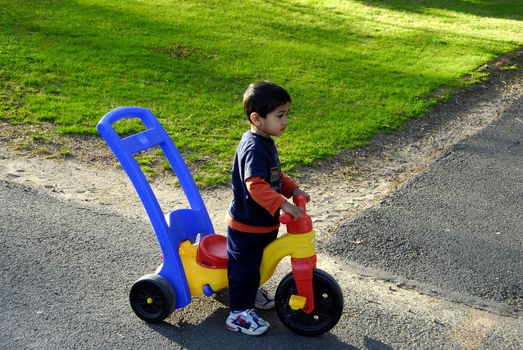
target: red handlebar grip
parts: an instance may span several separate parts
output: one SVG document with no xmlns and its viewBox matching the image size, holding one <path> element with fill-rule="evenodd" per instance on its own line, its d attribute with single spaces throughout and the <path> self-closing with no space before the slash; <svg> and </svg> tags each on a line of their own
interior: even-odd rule
<svg viewBox="0 0 523 350">
<path fill-rule="evenodd" d="M 293 197 L 293 202 L 294 200 L 295 205 L 302 209 L 303 209 L 304 213 L 304 217 L 303 215 L 300 219 L 295 220 L 293 215 L 286 213 L 281 214 L 279 220 L 281 224 L 285 224 L 286 225 L 292 222 L 297 222 L 306 216 L 308 217 L 305 213 L 306 213 L 306 209 L 307 197 L 303 195 L 298 195 Z"/>
<path fill-rule="evenodd" d="M 287 213 L 283 213 L 280 217 L 279 220 L 281 224 L 285 224 L 285 225 L 291 222 L 294 218 L 291 214 Z"/>
<path fill-rule="evenodd" d="M 295 205 L 303 209 L 305 209 L 305 208 L 307 201 L 307 197 L 303 195 L 298 195 L 293 198 L 294 200 Z"/>
</svg>

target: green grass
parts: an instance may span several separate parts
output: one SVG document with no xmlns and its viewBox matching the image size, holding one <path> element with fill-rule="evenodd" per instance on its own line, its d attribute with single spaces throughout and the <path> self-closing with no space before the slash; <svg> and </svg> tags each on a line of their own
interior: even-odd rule
<svg viewBox="0 0 523 350">
<path fill-rule="evenodd" d="M 0 118 L 14 124 L 54 121 L 60 134 L 94 134 L 97 121 L 110 110 L 118 106 L 138 105 L 150 108 L 166 128 L 188 162 L 199 171 L 196 177 L 204 185 L 226 182 L 236 144 L 247 126 L 243 120 L 241 102 L 242 92 L 250 82 L 263 79 L 274 81 L 284 86 L 293 98 L 290 125 L 285 135 L 278 140 L 281 158 L 288 171 L 333 155 L 341 150 L 366 144 L 374 134 L 394 130 L 406 120 L 420 115 L 431 106 L 449 96 L 450 91 L 485 77 L 473 72 L 486 62 L 523 45 L 523 3 L 519 0 L 422 0 L 284 1 L 172 1 L 111 1 L 107 0 L 31 1 L 0 0 Z M 138 130 L 136 123 L 127 123 L 119 127 L 123 133 Z"/>
</svg>

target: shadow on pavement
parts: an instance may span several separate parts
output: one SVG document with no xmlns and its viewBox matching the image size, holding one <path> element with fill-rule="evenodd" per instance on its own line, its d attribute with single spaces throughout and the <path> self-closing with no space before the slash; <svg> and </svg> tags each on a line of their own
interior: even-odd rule
<svg viewBox="0 0 523 350">
<path fill-rule="evenodd" d="M 306 337 L 295 334 L 282 325 L 274 311 L 260 312 L 263 317 L 271 323 L 271 327 L 268 332 L 261 336 L 249 336 L 234 332 L 227 331 L 223 325 L 228 314 L 228 308 L 220 307 L 199 323 L 188 322 L 183 319 L 175 324 L 166 322 L 156 325 L 149 325 L 149 327 L 164 337 L 181 346 L 188 349 L 211 349 L 215 350 L 224 349 L 287 349 L 291 348 L 308 349 L 345 349 L 354 350 L 358 349 L 339 340 L 337 336 L 331 333 L 327 333 L 317 337 Z M 371 339 L 369 343 L 373 346 L 379 343 Z M 375 349 L 391 349 L 383 346 Z M 177 343 L 181 338 L 182 344 Z"/>
<path fill-rule="evenodd" d="M 387 345 L 380 341 L 373 339 L 374 338 L 365 337 L 364 339 L 364 343 L 366 347 L 366 349 L 371 350 L 393 350 L 393 348 L 391 346 Z"/>
</svg>

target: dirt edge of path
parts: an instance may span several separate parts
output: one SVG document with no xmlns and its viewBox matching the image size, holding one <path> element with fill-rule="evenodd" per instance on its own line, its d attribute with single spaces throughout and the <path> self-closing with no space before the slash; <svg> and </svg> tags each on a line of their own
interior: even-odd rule
<svg viewBox="0 0 523 350">
<path fill-rule="evenodd" d="M 518 98 L 523 95 L 523 48 L 487 63 L 480 71 L 489 72 L 489 80 L 477 83 L 456 92 L 450 100 L 435 107 L 419 119 L 411 120 L 394 133 L 376 136 L 368 147 L 346 151 L 337 156 L 322 161 L 319 167 L 301 169 L 302 176 L 299 181 L 312 198 L 310 212 L 321 244 L 334 232 L 339 223 L 376 204 L 411 178 L 421 172 L 449 147 L 477 132 L 491 123 Z M 107 206 L 126 215 L 146 217 L 142 207 L 127 178 L 118 166 L 116 160 L 103 141 L 96 137 L 76 136 L 60 136 L 53 132 L 53 125 L 10 125 L 4 122 L 0 129 L 0 178 L 43 189 L 57 197 Z M 203 197 L 218 232 L 224 227 L 224 219 L 230 199 L 230 191 L 227 186 L 202 190 Z M 170 184 L 171 177 L 160 177 L 153 181 L 153 187 L 163 208 L 170 210 L 186 202 L 182 192 Z M 59 147 L 70 150 L 64 158 L 47 159 L 48 153 L 29 151 L 19 146 L 27 143 L 30 136 L 46 128 L 50 128 L 46 141 L 48 147 Z"/>
</svg>

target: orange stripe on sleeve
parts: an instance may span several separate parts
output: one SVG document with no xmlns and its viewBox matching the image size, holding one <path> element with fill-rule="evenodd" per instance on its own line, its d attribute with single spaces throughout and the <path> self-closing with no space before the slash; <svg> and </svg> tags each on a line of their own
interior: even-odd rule
<svg viewBox="0 0 523 350">
<path fill-rule="evenodd" d="M 254 201 L 264 208 L 273 216 L 276 212 L 286 200 L 286 198 L 271 188 L 271 187 L 262 177 L 254 176 L 245 180 L 247 188 Z"/>
<path fill-rule="evenodd" d="M 293 179 L 287 176 L 286 174 L 282 173 L 282 180 L 281 178 L 282 186 L 282 194 L 287 198 L 293 197 L 292 196 L 293 191 L 299 187 L 293 180 Z"/>
</svg>

